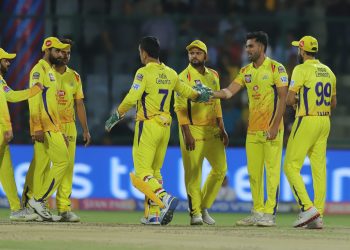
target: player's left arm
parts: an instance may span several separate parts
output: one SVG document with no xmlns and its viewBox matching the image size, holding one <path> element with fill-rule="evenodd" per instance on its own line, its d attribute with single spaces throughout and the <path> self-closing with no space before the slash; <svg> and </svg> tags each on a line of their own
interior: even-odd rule
<svg viewBox="0 0 350 250">
<path fill-rule="evenodd" d="M 332 86 L 332 90 L 331 105 L 331 109 L 335 109 L 337 105 L 336 89 L 336 78 L 334 74 L 332 74 L 332 78 L 334 78 L 334 84 Z"/>
<path fill-rule="evenodd" d="M 7 101 L 13 103 L 23 101 L 28 99 L 36 95 L 41 92 L 43 88 L 42 84 L 38 83 L 35 84 L 35 85 L 28 89 L 24 90 L 19 90 L 15 91 L 10 88 L 10 87 L 6 85 L 4 88 L 6 88 L 5 92 L 6 98 Z"/>
<path fill-rule="evenodd" d="M 285 69 L 282 65 L 279 65 L 276 72 L 274 72 L 274 83 L 276 87 L 278 98 L 276 110 L 276 114 L 272 123 L 269 129 L 267 139 L 272 140 L 276 138 L 282 118 L 284 114 L 286 105 L 286 100 L 288 88 L 288 76 Z"/>
<path fill-rule="evenodd" d="M 302 88 L 304 82 L 303 79 L 303 73 L 299 66 L 296 66 L 293 71 L 290 83 L 288 92 L 287 94 L 286 105 L 294 106 L 298 101 L 298 97 L 299 98 L 297 95 L 298 91 Z"/>
</svg>

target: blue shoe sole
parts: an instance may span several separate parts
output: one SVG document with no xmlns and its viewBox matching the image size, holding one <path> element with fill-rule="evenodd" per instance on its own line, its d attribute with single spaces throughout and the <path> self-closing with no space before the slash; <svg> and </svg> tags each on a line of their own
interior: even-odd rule
<svg viewBox="0 0 350 250">
<path fill-rule="evenodd" d="M 179 201 L 178 199 L 174 197 L 170 203 L 170 204 L 167 211 L 165 213 L 163 217 L 160 222 L 162 224 L 160 225 L 165 225 L 169 224 L 172 220 L 173 218 L 173 214 L 177 206 Z"/>
</svg>

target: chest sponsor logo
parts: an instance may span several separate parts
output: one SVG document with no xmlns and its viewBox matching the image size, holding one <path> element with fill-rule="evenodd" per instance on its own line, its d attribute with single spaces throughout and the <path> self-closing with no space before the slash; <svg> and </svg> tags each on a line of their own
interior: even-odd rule
<svg viewBox="0 0 350 250">
<path fill-rule="evenodd" d="M 143 74 L 139 73 L 136 75 L 136 78 L 138 81 L 142 81 L 143 79 Z"/>
<path fill-rule="evenodd" d="M 258 91 L 259 89 L 258 85 L 255 85 L 253 88 L 254 91 Z"/>
<path fill-rule="evenodd" d="M 278 72 L 281 73 L 285 73 L 286 72 L 284 68 L 285 67 L 279 66 L 278 68 Z"/>
<path fill-rule="evenodd" d="M 251 80 L 251 74 L 247 74 L 243 77 L 245 78 L 245 82 L 247 83 L 251 83 L 252 78 Z"/>
<path fill-rule="evenodd" d="M 136 83 L 133 83 L 132 87 L 134 90 L 138 90 L 140 88 L 140 84 Z"/>
<path fill-rule="evenodd" d="M 11 88 L 7 86 L 3 86 L 3 87 L 4 92 L 8 93 L 7 92 L 11 91 Z"/>
<path fill-rule="evenodd" d="M 48 73 L 48 74 L 50 81 L 55 81 L 55 78 L 53 74 L 52 73 Z"/>
<path fill-rule="evenodd" d="M 65 91 L 63 90 L 59 90 L 58 93 L 59 98 L 60 97 L 64 97 L 65 95 Z"/>
<path fill-rule="evenodd" d="M 32 76 L 33 81 L 34 80 L 38 80 L 40 77 L 40 73 L 38 72 L 34 72 Z"/>
<path fill-rule="evenodd" d="M 268 80 L 269 78 L 269 76 L 268 75 L 264 75 L 262 79 L 263 80 Z"/>
</svg>

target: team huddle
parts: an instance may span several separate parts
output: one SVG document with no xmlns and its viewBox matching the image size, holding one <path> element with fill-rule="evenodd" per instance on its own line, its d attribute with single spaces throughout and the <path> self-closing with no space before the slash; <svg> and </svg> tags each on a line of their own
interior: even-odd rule
<svg viewBox="0 0 350 250">
<path fill-rule="evenodd" d="M 156 37 L 142 37 L 139 46 L 140 61 L 145 65 L 136 72 L 130 91 L 105 124 L 106 131 L 110 131 L 132 107 L 137 106 L 135 130 L 132 152 L 135 172 L 130 174 L 132 184 L 145 195 L 143 225 L 166 225 L 171 222 L 179 200 L 164 189 L 161 171 L 170 135 L 171 116 L 170 105 L 173 92 L 175 101 L 174 107 L 179 125 L 179 137 L 184 169 L 191 225 L 215 225 L 215 220 L 207 213 L 218 193 L 227 171 L 227 165 L 225 149 L 229 141 L 224 125 L 220 99 L 229 99 L 246 86 L 249 103 L 249 122 L 246 140 L 247 165 L 253 202 L 252 214 L 236 222 L 237 226 L 276 226 L 284 127 L 283 116 L 287 104 L 296 108 L 296 119 L 289 138 L 283 168 L 301 211 L 293 227 L 322 228 L 326 193 L 326 149 L 330 126 L 331 111 L 336 105 L 336 78 L 330 69 L 315 58 L 318 51 L 318 42 L 314 37 L 306 36 L 291 45 L 298 47 L 299 65 L 294 68 L 290 81 L 283 65 L 265 55 L 269 38 L 265 32 L 260 31 L 246 34 L 246 51 L 251 63 L 243 67 L 228 87 L 220 89 L 219 75 L 216 71 L 205 66 L 207 58 L 207 47 L 201 40 L 195 40 L 187 46 L 189 65 L 179 74 L 159 60 L 160 44 Z M 6 115 L 1 115 L 1 132 L 0 177 L 11 206 L 11 220 L 80 221 L 79 217 L 71 211 L 70 198 L 76 141 L 75 108 L 84 132 L 84 138 L 88 146 L 90 138 L 83 101 L 82 85 L 78 74 L 67 66 L 70 56 L 71 41 L 46 38 L 42 48 L 45 55 L 32 70 L 30 76 L 30 88 L 23 91 L 13 91 L 6 84 L 2 77 L 6 73 L 9 62 L 15 56 L 0 49 L 2 87 L 0 109 Z M 26 178 L 21 205 L 18 199 L 9 152 L 8 143 L 13 135 L 6 101 L 20 101 L 29 99 L 31 133 L 34 143 L 34 155 Z M 306 155 L 310 158 L 314 185 L 314 202 L 310 200 L 300 173 Z M 46 201 L 56 191 L 58 216 L 51 214 Z M 212 168 L 203 186 L 201 186 L 203 158 L 208 160 Z M 264 198 L 264 168 L 266 172 L 266 202 Z"/>
</svg>

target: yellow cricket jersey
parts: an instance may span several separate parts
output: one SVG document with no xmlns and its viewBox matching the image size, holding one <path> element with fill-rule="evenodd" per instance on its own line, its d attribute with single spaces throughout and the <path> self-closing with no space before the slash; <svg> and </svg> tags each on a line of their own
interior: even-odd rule
<svg viewBox="0 0 350 250">
<path fill-rule="evenodd" d="M 138 70 L 135 75 L 134 81 L 130 90 L 118 108 L 118 112 L 121 114 L 125 114 L 130 108 L 136 104 L 137 106 L 136 120 L 139 121 L 150 119 L 156 116 L 163 115 L 161 116 L 170 119 L 170 111 L 169 111 L 172 92 L 175 91 L 186 97 L 193 98 L 197 97 L 197 92 L 179 81 L 177 73 L 174 70 L 162 63 L 160 64 L 154 62 L 150 62 L 145 66 L 139 69 Z"/>
<path fill-rule="evenodd" d="M 0 74 L 1 99 L 1 103 L 0 106 L 2 123 L 6 129 L 6 130 L 10 130 L 12 129 L 8 107 L 7 102 L 18 102 L 29 99 L 31 97 L 39 93 L 41 90 L 38 86 L 34 86 L 29 89 L 18 91 L 14 91 L 8 86 L 6 82 Z"/>
<path fill-rule="evenodd" d="M 296 116 L 330 116 L 331 112 L 331 98 L 336 95 L 336 77 L 329 67 L 323 64 L 318 60 L 307 60 L 302 64 L 295 67 L 292 74 L 289 90 L 298 93 L 299 97 L 297 105 Z"/>
<path fill-rule="evenodd" d="M 175 110 L 180 125 L 192 125 L 211 126 L 215 126 L 217 123 L 216 118 L 222 117 L 222 112 L 221 108 L 220 99 L 213 99 L 208 102 L 204 103 L 199 103 L 191 102 L 191 100 L 183 97 L 176 93 L 175 98 Z M 190 63 L 189 65 L 185 70 L 180 73 L 179 77 L 181 82 L 186 84 L 191 87 L 195 86 L 197 84 L 201 84 L 206 86 L 210 88 L 215 91 L 220 90 L 220 86 L 218 73 L 216 71 L 209 68 L 205 67 L 205 71 L 203 75 L 196 70 Z"/>
<path fill-rule="evenodd" d="M 83 99 L 84 97 L 80 75 L 75 71 L 66 66 L 66 71 L 62 74 L 56 71 L 56 76 L 58 84 L 58 110 L 61 123 L 67 123 L 75 121 L 75 110 L 74 108 L 76 99 Z"/>
<path fill-rule="evenodd" d="M 262 65 L 258 69 L 254 68 L 253 63 L 251 63 L 241 69 L 238 75 L 234 81 L 247 89 L 249 104 L 249 119 L 248 132 L 263 131 L 267 131 L 272 124 L 276 114 L 278 99 L 278 95 L 277 88 L 288 86 L 288 76 L 283 65 L 278 62 L 266 57 Z M 283 120 L 282 118 L 279 129 L 283 130 Z"/>
<path fill-rule="evenodd" d="M 54 69 L 44 60 L 42 58 L 32 69 L 30 73 L 30 86 L 32 86 L 36 83 L 40 83 L 44 85 L 44 89 L 41 95 L 37 95 L 32 98 L 28 100 L 29 104 L 30 116 L 30 127 L 31 135 L 34 135 L 34 132 L 41 130 L 45 132 L 49 131 L 53 131 L 57 132 L 61 130 L 61 126 L 58 112 L 57 91 L 57 83 Z"/>
</svg>

